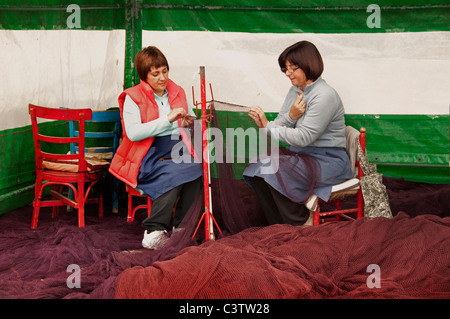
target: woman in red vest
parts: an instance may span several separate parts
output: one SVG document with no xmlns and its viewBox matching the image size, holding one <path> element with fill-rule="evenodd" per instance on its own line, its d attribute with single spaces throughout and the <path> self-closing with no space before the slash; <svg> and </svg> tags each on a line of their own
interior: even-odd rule
<svg viewBox="0 0 450 319">
<path fill-rule="evenodd" d="M 185 128 L 193 124 L 195 117 L 192 109 L 188 104 L 184 90 L 179 86 L 169 79 L 169 66 L 166 58 L 158 48 L 150 46 L 141 50 L 135 57 L 135 64 L 141 83 L 124 91 L 119 97 L 119 103 L 124 131 L 122 141 L 113 159 L 109 170 L 115 177 L 133 187 L 137 187 L 144 191 L 153 201 L 150 217 L 146 218 L 142 223 L 145 230 L 142 244 L 144 248 L 154 249 L 159 247 L 168 237 L 167 231 L 171 225 L 175 228 L 179 226 L 186 213 L 197 197 L 201 194 L 202 184 L 201 180 L 202 172 L 202 165 L 189 154 L 191 147 Z M 174 218 L 172 219 L 173 208 L 178 197 Z"/>
</svg>

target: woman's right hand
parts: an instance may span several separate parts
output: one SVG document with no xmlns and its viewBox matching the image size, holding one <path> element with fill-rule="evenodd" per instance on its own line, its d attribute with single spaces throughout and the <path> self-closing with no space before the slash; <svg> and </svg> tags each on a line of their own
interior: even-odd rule
<svg viewBox="0 0 450 319">
<path fill-rule="evenodd" d="M 258 106 L 252 106 L 249 111 L 248 115 L 255 121 L 256 125 L 260 128 L 266 128 L 268 121 L 266 116 L 263 110 Z"/>
<path fill-rule="evenodd" d="M 305 113 L 306 109 L 306 104 L 304 100 L 303 102 L 303 92 L 302 94 L 299 87 L 299 95 L 294 102 L 291 107 L 289 114 L 289 116 L 292 120 L 296 121 L 297 120 Z"/>
<path fill-rule="evenodd" d="M 167 116 L 170 123 L 171 121 L 171 123 L 178 120 L 179 119 L 185 117 L 187 114 L 184 108 L 175 108 L 174 110 L 173 108 Z"/>
</svg>

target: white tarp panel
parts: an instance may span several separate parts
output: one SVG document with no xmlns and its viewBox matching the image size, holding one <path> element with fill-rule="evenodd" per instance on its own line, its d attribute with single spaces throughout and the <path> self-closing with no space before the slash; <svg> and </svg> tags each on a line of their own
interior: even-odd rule
<svg viewBox="0 0 450 319">
<path fill-rule="evenodd" d="M 291 83 L 279 70 L 277 58 L 284 48 L 300 40 L 308 40 L 316 44 L 323 56 L 325 67 L 323 78 L 339 92 L 348 114 L 448 114 L 450 99 L 450 32 L 390 33 L 358 34 L 275 34 L 181 31 L 143 31 L 143 46 L 154 45 L 160 48 L 168 58 L 170 66 L 170 77 L 184 87 L 190 100 L 192 100 L 191 89 L 194 85 L 196 99 L 200 100 L 198 71 L 200 66 L 206 66 L 206 82 L 213 85 L 214 97 L 218 100 L 245 105 L 259 105 L 268 112 L 277 112 Z M 123 88 L 124 74 L 125 31 L 53 30 L 0 30 L 0 73 L 2 78 L 0 88 L 0 130 L 31 125 L 27 109 L 29 103 L 57 107 L 104 109 L 117 105 L 117 98 Z"/>
<path fill-rule="evenodd" d="M 169 61 L 171 78 L 185 88 L 189 97 L 193 85 L 196 98 L 200 102 L 198 66 L 205 66 L 207 83 L 211 83 L 215 99 L 243 105 L 259 105 L 266 111 L 278 111 L 291 82 L 280 72 L 277 60 L 280 53 L 288 46 L 300 40 L 308 40 L 316 45 L 323 56 L 325 67 L 323 78 L 339 92 L 348 114 L 448 114 L 450 99 L 450 32 L 389 33 L 359 34 L 273 34 L 213 32 L 193 32 L 187 31 L 173 32 L 143 31 L 143 46 L 154 45 L 161 49 Z"/>
<path fill-rule="evenodd" d="M 81 108 L 88 107 L 97 110 L 118 106 L 117 97 L 123 89 L 124 77 L 125 30 L 103 31 L 59 30 L 0 30 L 0 72 L 1 76 L 0 95 L 0 131 L 7 129 L 25 126 L 31 124 L 28 112 L 28 103 L 53 107 Z"/>
</svg>

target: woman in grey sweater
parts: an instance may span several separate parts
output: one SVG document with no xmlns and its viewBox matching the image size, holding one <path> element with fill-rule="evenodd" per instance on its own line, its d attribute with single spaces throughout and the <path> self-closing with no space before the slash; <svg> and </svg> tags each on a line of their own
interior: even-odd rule
<svg viewBox="0 0 450 319">
<path fill-rule="evenodd" d="M 254 190 L 266 215 L 269 224 L 284 223 L 295 225 L 304 225 L 311 213 L 304 204 L 312 194 L 326 201 L 330 198 L 332 186 L 343 182 L 353 177 L 348 154 L 346 150 L 344 108 L 338 93 L 322 79 L 323 65 L 322 57 L 314 44 L 302 40 L 285 49 L 279 57 L 278 62 L 283 73 L 290 79 L 292 86 L 289 90 L 279 113 L 274 121 L 268 121 L 264 112 L 259 106 L 253 106 L 248 113 L 260 129 L 266 129 L 268 135 L 288 145 L 288 151 L 280 153 L 277 157 L 271 156 L 271 164 L 279 160 L 276 170 L 267 170 L 267 162 L 261 161 L 248 165 L 244 172 L 244 177 Z"/>
</svg>

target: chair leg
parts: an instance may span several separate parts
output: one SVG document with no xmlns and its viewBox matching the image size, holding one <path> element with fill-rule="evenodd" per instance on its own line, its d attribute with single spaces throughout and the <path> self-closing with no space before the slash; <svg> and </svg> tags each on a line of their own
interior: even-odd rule
<svg viewBox="0 0 450 319">
<path fill-rule="evenodd" d="M 112 186 L 113 184 L 112 197 L 112 206 L 113 213 L 118 213 L 118 197 L 117 192 L 119 185 L 119 180 L 114 177 L 113 176 L 113 181 Z"/>
<path fill-rule="evenodd" d="M 39 213 L 40 207 L 40 201 L 38 198 L 33 204 L 34 207 L 33 208 L 32 225 L 31 226 L 32 229 L 36 229 L 37 227 Z"/>
<path fill-rule="evenodd" d="M 52 219 L 57 217 L 58 215 L 59 210 L 59 206 L 52 206 Z M 63 186 L 53 185 L 51 185 L 51 189 L 55 191 L 56 192 L 61 193 L 63 188 Z"/>
<path fill-rule="evenodd" d="M 132 206 L 132 196 L 129 192 L 128 194 L 128 210 L 127 221 L 128 223 L 133 222 L 134 218 L 134 216 Z"/>
<path fill-rule="evenodd" d="M 103 179 L 98 182 L 99 183 L 93 182 L 91 185 L 93 186 L 88 189 L 87 192 L 85 199 L 87 202 L 87 198 L 89 194 L 88 192 L 92 192 L 95 184 L 99 192 L 97 200 L 99 212 L 98 216 L 100 217 L 98 218 L 103 218 L 103 192 L 105 187 L 104 186 L 104 179 Z"/>
<path fill-rule="evenodd" d="M 85 226 L 84 217 L 84 205 L 85 201 L 84 184 L 83 182 L 78 182 L 78 225 L 81 229 L 82 228 Z"/>
<path fill-rule="evenodd" d="M 31 228 L 36 230 L 38 221 L 40 207 L 41 197 L 42 180 L 41 180 L 38 175 L 35 184 L 35 196 L 33 204 L 33 212 Z"/>
<path fill-rule="evenodd" d="M 37 227 L 38 220 L 40 207 L 40 199 L 38 196 L 38 191 L 34 192 L 36 193 L 35 198 L 33 204 L 33 211 L 31 228 L 34 229 L 38 228 Z M 36 189 L 38 189 L 38 187 L 36 184 Z"/>
<path fill-rule="evenodd" d="M 357 219 L 362 218 L 364 214 L 364 202 L 361 189 L 359 189 L 357 195 L 357 210 L 358 208 L 357 215 Z"/>
<path fill-rule="evenodd" d="M 342 206 L 341 204 L 341 200 L 340 199 L 336 199 L 335 202 L 335 209 L 336 211 L 341 210 Z M 337 221 L 341 221 L 341 217 L 338 213 L 337 215 L 335 215 Z"/>
<path fill-rule="evenodd" d="M 103 196 L 100 192 L 99 196 L 98 201 L 99 199 L 99 204 L 98 202 L 99 208 L 99 218 L 103 218 Z"/>
<path fill-rule="evenodd" d="M 74 200 L 74 194 L 73 190 L 69 187 L 68 194 L 68 196 L 67 196 L 69 199 Z M 73 207 L 69 205 L 66 206 L 66 210 L 67 212 L 71 212 L 73 211 Z"/>
<path fill-rule="evenodd" d="M 52 219 L 57 217 L 58 215 L 58 208 L 60 207 L 56 206 L 53 206 L 52 209 Z"/>
<path fill-rule="evenodd" d="M 313 225 L 315 226 L 319 225 L 320 221 L 320 207 L 318 204 L 317 207 L 315 211 L 314 210 L 313 221 Z"/>
<path fill-rule="evenodd" d="M 152 202 L 149 196 L 147 196 L 147 203 L 148 217 L 150 217 L 151 212 Z"/>
</svg>

